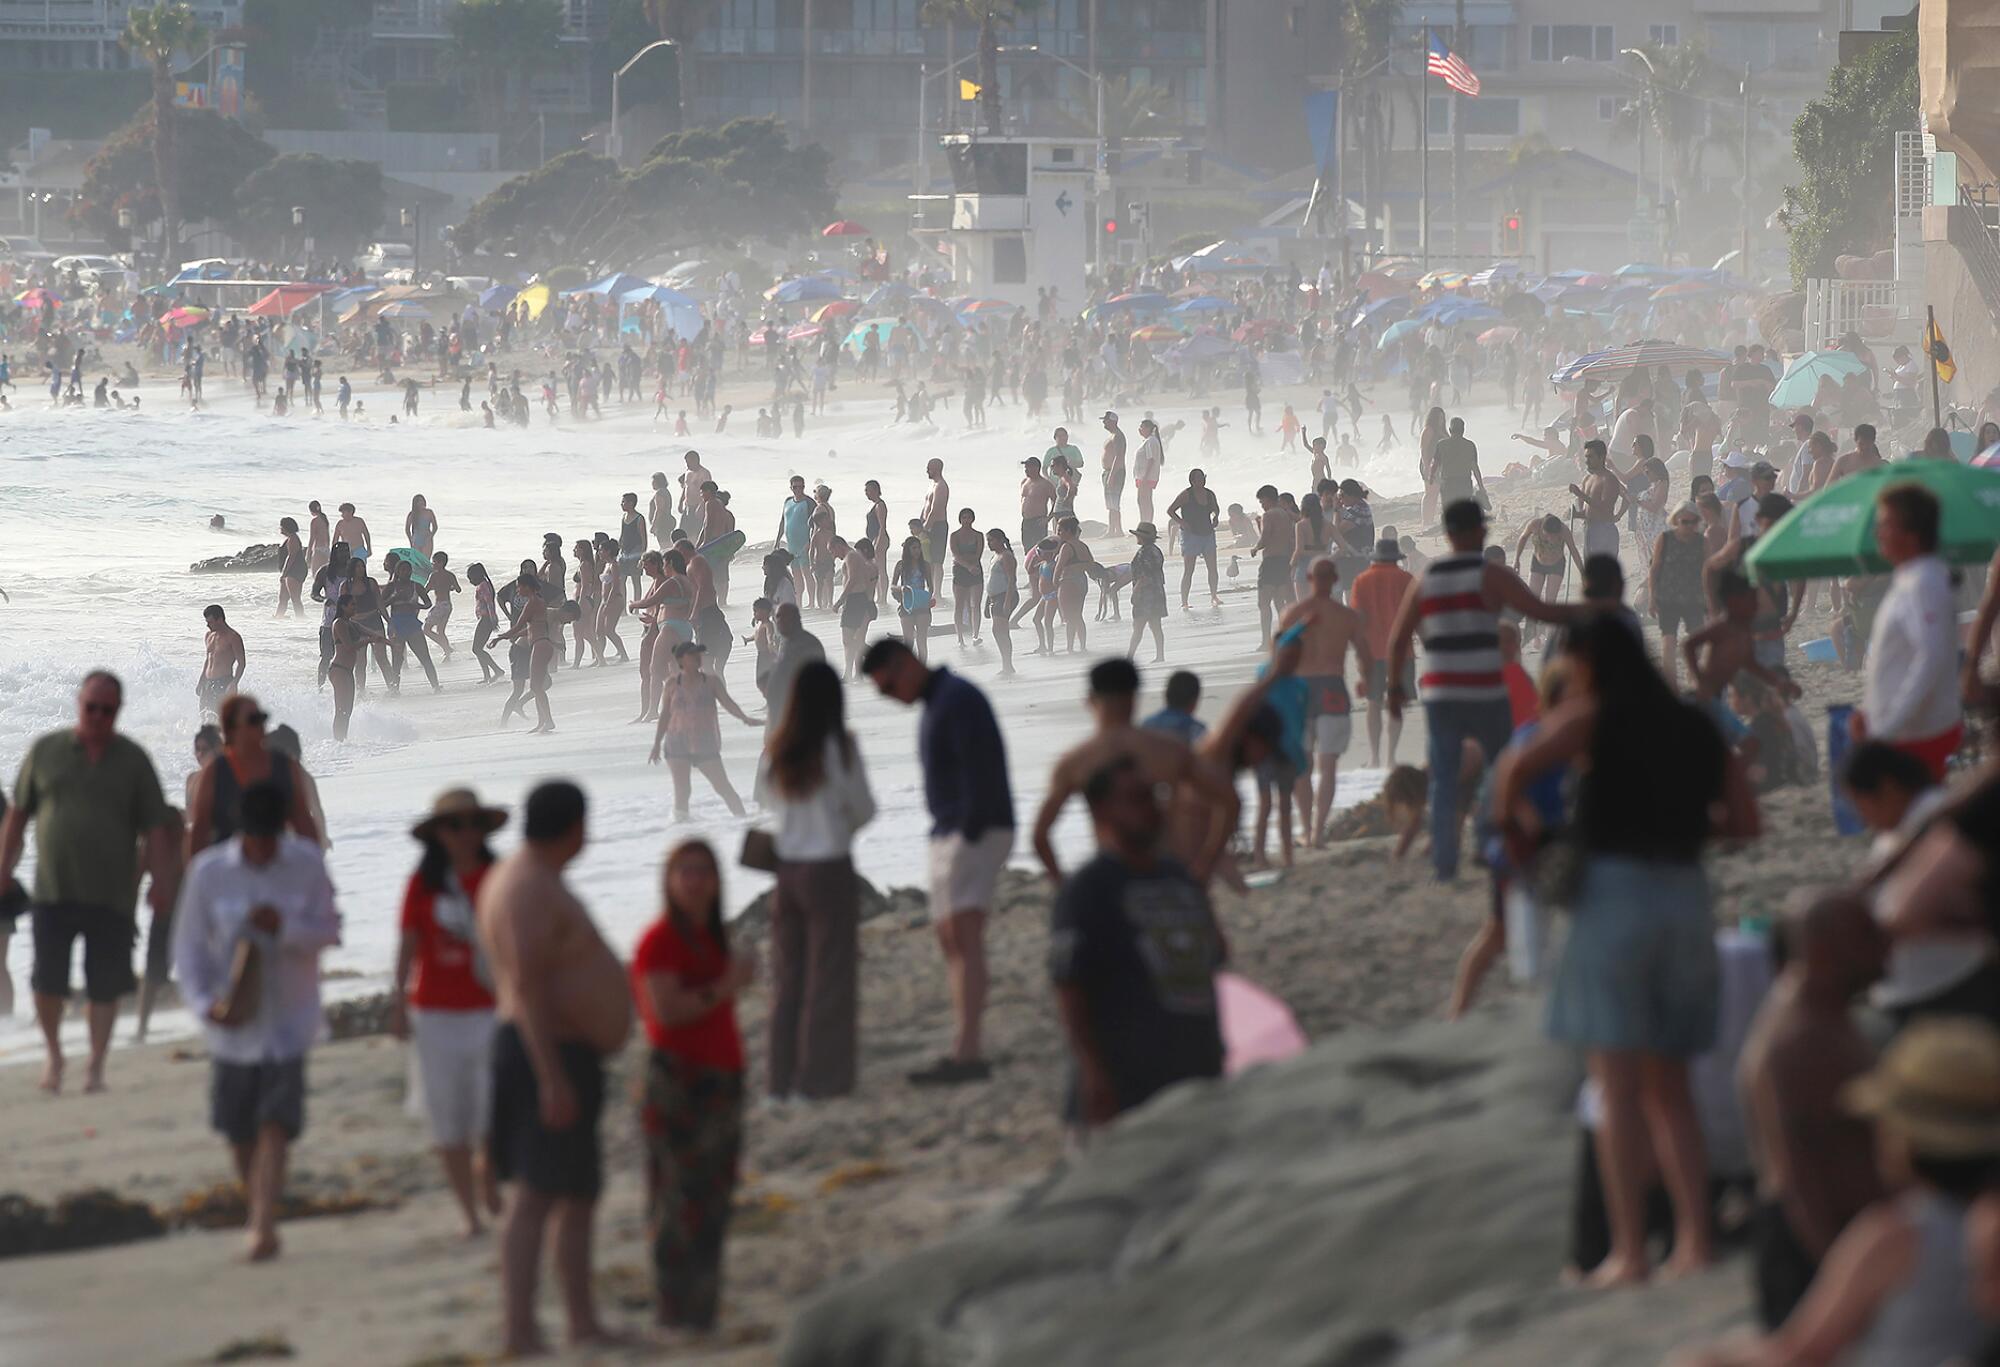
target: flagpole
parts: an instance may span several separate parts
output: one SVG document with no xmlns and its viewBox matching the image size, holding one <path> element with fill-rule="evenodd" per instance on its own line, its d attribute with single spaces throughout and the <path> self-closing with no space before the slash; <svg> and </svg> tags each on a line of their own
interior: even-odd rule
<svg viewBox="0 0 2000 1367">
<path fill-rule="evenodd" d="M 1924 343 L 1929 369 L 1933 402 L 1935 427 L 1942 427 L 1940 391 L 1937 360 L 1935 352 L 1935 340 L 1938 335 L 1933 306 L 1927 305 L 1927 328 Z"/>
<path fill-rule="evenodd" d="M 1429 146 L 1428 89 L 1429 52 L 1433 34 L 1427 24 L 1424 34 L 1425 46 L 1420 74 L 1421 140 L 1420 158 L 1421 180 L 1419 236 L 1420 260 L 1424 273 L 1428 273 L 1430 212 L 1428 164 Z"/>
</svg>

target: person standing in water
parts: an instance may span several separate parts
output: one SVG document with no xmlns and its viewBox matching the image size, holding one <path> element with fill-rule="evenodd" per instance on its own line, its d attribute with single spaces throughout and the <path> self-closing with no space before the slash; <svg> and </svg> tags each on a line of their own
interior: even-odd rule
<svg viewBox="0 0 2000 1367">
<path fill-rule="evenodd" d="M 963 648 L 967 629 L 971 631 L 973 644 L 979 644 L 982 596 L 981 563 L 984 539 L 973 525 L 976 515 L 972 508 L 962 508 L 958 514 L 958 526 L 951 534 L 948 545 L 952 563 L 951 576 L 956 644 Z"/>
<path fill-rule="evenodd" d="M 516 581 L 518 612 L 514 625 L 495 639 L 504 643 L 524 638 L 529 644 L 527 695 L 535 703 L 538 719 L 530 734 L 554 733 L 555 727 L 547 693 L 557 649 L 549 628 L 549 610 L 543 596 L 540 580 L 533 574 L 524 571 Z M 501 725 L 505 724 L 514 710 L 520 692 L 519 688 L 503 710 Z"/>
<path fill-rule="evenodd" d="M 330 523 L 318 500 L 313 500 L 308 503 L 309 519 L 307 539 L 307 563 L 309 572 L 314 575 L 327 566 L 332 540 Z"/>
<path fill-rule="evenodd" d="M 452 596 L 462 591 L 463 586 L 457 576 L 449 568 L 449 555 L 438 550 L 431 555 L 432 568 L 425 586 L 434 603 L 424 620 L 424 635 L 439 645 L 446 660 L 454 653 L 445 633 L 453 609 Z"/>
<path fill-rule="evenodd" d="M 349 501 L 338 506 L 341 516 L 333 531 L 334 541 L 347 544 L 351 560 L 365 563 L 372 553 L 372 537 L 365 521 L 357 515 L 355 505 Z"/>
<path fill-rule="evenodd" d="M 283 618 L 288 603 L 292 608 L 295 616 L 304 617 L 304 612 L 300 596 L 307 574 L 307 559 L 295 518 L 283 517 L 279 524 L 284 540 L 280 548 L 279 593 L 275 618 Z"/>
<path fill-rule="evenodd" d="M 354 594 L 342 593 L 335 601 L 335 617 L 328 630 L 333 645 L 332 657 L 326 668 L 326 676 L 332 686 L 334 706 L 333 733 L 336 741 L 346 741 L 356 695 L 357 669 L 364 649 L 371 644 L 379 648 L 387 644 L 386 637 L 366 629 L 356 619 Z"/>
<path fill-rule="evenodd" d="M 562 873 L 585 846 L 586 798 L 576 785 L 558 780 L 535 787 L 525 802 L 525 843 L 488 872 L 476 898 L 478 936 L 491 958 L 498 1024 L 492 1053 L 493 1085 L 490 1149 L 493 1173 L 506 1191 L 500 1250 L 504 1351 L 512 1357 L 547 1352 L 534 1310 L 544 1236 L 553 1228 L 556 1266 L 573 1347 L 604 1342 L 611 1337 L 596 1317 L 591 1270 L 592 1227 L 603 1180 L 600 1123 L 606 1095 L 604 1059 L 625 1047 L 634 1007 L 621 967 Z"/>
<path fill-rule="evenodd" d="M 390 581 L 381 595 L 388 614 L 388 624 L 392 645 L 391 665 L 387 682 L 392 693 L 398 692 L 408 652 L 414 651 L 434 692 L 441 692 L 441 687 L 426 643 L 421 614 L 433 606 L 428 590 L 414 582 L 412 567 L 408 561 L 398 558 L 393 564 Z"/>
<path fill-rule="evenodd" d="M 227 624 L 224 608 L 212 603 L 203 612 L 206 628 L 203 665 L 197 680 L 196 692 L 204 720 L 217 715 L 222 699 L 234 690 L 247 666 L 244 644 L 239 633 Z"/>
<path fill-rule="evenodd" d="M 429 559 L 435 547 L 435 538 L 438 527 L 438 519 L 428 506 L 425 497 L 420 494 L 413 497 L 411 509 L 406 516 L 405 528 L 408 545 L 424 558 Z"/>
</svg>

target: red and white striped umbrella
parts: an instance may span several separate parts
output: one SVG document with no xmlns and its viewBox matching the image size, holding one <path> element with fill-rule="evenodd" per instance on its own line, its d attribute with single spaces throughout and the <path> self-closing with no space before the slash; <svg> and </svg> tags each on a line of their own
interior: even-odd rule
<svg viewBox="0 0 2000 1367">
<path fill-rule="evenodd" d="M 1578 357 L 1550 374 L 1551 383 L 1560 385 L 1625 373 L 1637 368 L 1665 366 L 1678 375 L 1688 369 L 1720 370 L 1730 364 L 1730 357 L 1711 350 L 1658 341 L 1643 341 Z"/>
</svg>

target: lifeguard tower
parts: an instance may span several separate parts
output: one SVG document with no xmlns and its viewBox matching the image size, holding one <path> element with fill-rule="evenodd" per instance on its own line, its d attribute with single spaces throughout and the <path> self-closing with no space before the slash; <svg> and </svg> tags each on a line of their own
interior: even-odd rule
<svg viewBox="0 0 2000 1367">
<path fill-rule="evenodd" d="M 1054 287 L 1066 308 L 1075 309 L 1086 295 L 1086 274 L 1094 228 L 1093 209 L 1098 147 L 1095 139 L 950 135 L 941 140 L 953 181 L 950 226 L 933 230 L 941 235 L 956 283 L 964 293 L 1034 308 L 1038 289 Z"/>
</svg>

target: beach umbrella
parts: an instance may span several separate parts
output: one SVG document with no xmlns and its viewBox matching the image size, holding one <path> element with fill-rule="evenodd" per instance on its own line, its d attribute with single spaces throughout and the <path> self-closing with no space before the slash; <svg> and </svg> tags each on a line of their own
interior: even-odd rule
<svg viewBox="0 0 2000 1367">
<path fill-rule="evenodd" d="M 1246 343 L 1254 343 L 1264 341 L 1275 335 L 1282 334 L 1286 326 L 1282 320 L 1273 318 L 1257 318 L 1239 326 L 1232 335 L 1235 341 Z"/>
<path fill-rule="evenodd" d="M 1020 311 L 1020 306 L 1002 300 L 986 298 L 988 299 L 973 299 L 956 306 L 955 310 L 961 317 L 969 315 L 973 316 L 990 315 L 996 316 L 1009 315 Z"/>
<path fill-rule="evenodd" d="M 1116 312 L 1160 312 L 1169 307 L 1172 301 L 1164 294 L 1148 292 L 1136 292 L 1115 296 L 1095 306 L 1092 312 L 1094 318 Z"/>
<path fill-rule="evenodd" d="M 819 324 L 811 322 L 803 322 L 796 325 L 785 334 L 786 340 L 791 341 L 811 340 L 822 335 L 824 328 Z"/>
<path fill-rule="evenodd" d="M 707 263 L 700 260 L 683 260 L 668 268 L 659 279 L 663 282 L 685 281 L 705 268 Z"/>
<path fill-rule="evenodd" d="M 774 303 L 785 304 L 832 301 L 841 297 L 841 288 L 836 281 L 822 274 L 797 278 L 774 285 L 765 291 L 764 297 Z"/>
<path fill-rule="evenodd" d="M 665 307 L 678 307 L 695 308 L 697 302 L 691 295 L 669 287 L 652 283 L 646 283 L 619 296 L 620 302 L 627 305 L 634 305 L 650 302 L 658 303 Z"/>
<path fill-rule="evenodd" d="M 1484 303 L 1454 299 L 1437 306 L 1433 315 L 1439 322 L 1452 326 L 1468 323 L 1495 323 L 1501 321 L 1505 316 L 1500 310 Z"/>
<path fill-rule="evenodd" d="M 860 310 L 875 314 L 896 308 L 917 293 L 914 287 L 902 282 L 891 282 L 880 285 L 861 302 Z"/>
<path fill-rule="evenodd" d="M 1171 314 L 1185 315 L 1226 311 L 1233 307 L 1230 301 L 1217 297 L 1204 295 L 1185 299 L 1166 311 Z"/>
<path fill-rule="evenodd" d="M 481 309 L 495 311 L 503 309 L 517 297 L 519 290 L 514 286 L 503 284 L 497 284 L 490 287 L 479 296 L 478 304 Z"/>
<path fill-rule="evenodd" d="M 545 283 L 537 282 L 524 287 L 516 297 L 516 303 L 520 305 L 531 319 L 540 317 L 552 301 L 554 294 L 552 287 Z"/>
<path fill-rule="evenodd" d="M 848 318 L 858 312 L 861 306 L 859 301 L 848 299 L 842 299 L 825 304 L 810 315 L 813 322 L 822 323 Z"/>
<path fill-rule="evenodd" d="M 1282 1061 L 1304 1052 L 1309 1041 L 1285 1002 L 1235 973 L 1217 973 L 1215 983 L 1220 1028 L 1226 1048 L 1226 1073 L 1232 1076 L 1258 1064 Z"/>
<path fill-rule="evenodd" d="M 383 306 L 378 312 L 379 317 L 395 319 L 400 318 L 422 319 L 429 316 L 427 307 L 413 300 L 394 300 Z"/>
<path fill-rule="evenodd" d="M 879 346 L 886 352 L 890 344 L 892 334 L 900 327 L 902 340 L 921 350 L 925 346 L 922 334 L 902 320 L 892 317 L 876 317 L 859 322 L 852 327 L 843 343 L 843 348 L 859 355 L 863 349 L 867 336 L 872 332 L 876 335 Z"/>
<path fill-rule="evenodd" d="M 1718 282 L 1708 279 L 1691 277 L 1674 281 L 1652 290 L 1647 298 L 1656 301 L 1701 297 L 1723 292 L 1726 288 Z"/>
<path fill-rule="evenodd" d="M 1386 298 L 1408 295 L 1407 285 L 1379 272 L 1371 271 L 1359 275 L 1353 283 L 1353 288 L 1378 301 Z"/>
<path fill-rule="evenodd" d="M 264 317 L 284 317 L 329 291 L 327 286 L 312 284 L 293 284 L 275 288 L 252 304 L 247 311 L 250 315 Z"/>
<path fill-rule="evenodd" d="M 1183 335 L 1178 329 L 1163 323 L 1153 323 L 1135 330 L 1131 335 L 1131 340 L 1150 343 L 1179 341 Z"/>
<path fill-rule="evenodd" d="M 1770 403 L 1783 408 L 1800 408 L 1810 406 L 1816 398 L 1821 377 L 1830 377 L 1838 384 L 1851 375 L 1865 375 L 1868 367 L 1854 353 L 1838 350 L 1806 352 L 1794 360 L 1771 392 Z"/>
<path fill-rule="evenodd" d="M 1423 321 L 1414 318 L 1398 321 L 1388 326 L 1378 338 L 1377 350 L 1386 350 L 1401 343 L 1407 336 L 1420 330 L 1423 325 Z"/>
<path fill-rule="evenodd" d="M 867 235 L 870 230 L 863 225 L 849 220 L 839 220 L 825 226 L 820 234 L 826 238 Z"/>
<path fill-rule="evenodd" d="M 1730 357 L 1714 351 L 1659 341 L 1644 341 L 1588 354 L 1571 361 L 1551 374 L 1551 382 L 1559 385 L 1622 374 L 1639 367 L 1667 366 L 1678 375 L 1688 369 L 1720 370 L 1730 363 Z"/>
<path fill-rule="evenodd" d="M 1486 346 L 1510 344 L 1520 336 L 1519 328 L 1511 325 L 1502 325 L 1489 328 L 1476 337 L 1477 344 Z"/>
<path fill-rule="evenodd" d="M 1613 274 L 1618 277 L 1638 277 L 1667 276 L 1674 273 L 1667 268 L 1649 263 L 1629 263 L 1618 268 Z"/>
<path fill-rule="evenodd" d="M 1211 333 L 1203 332 L 1187 337 L 1162 354 L 1162 359 L 1174 366 L 1214 360 L 1240 353 L 1240 347 Z"/>
<path fill-rule="evenodd" d="M 210 310 L 202 306 L 182 306 L 169 311 L 161 320 L 166 327 L 178 329 L 189 329 L 206 323 L 209 319 Z"/>
<path fill-rule="evenodd" d="M 1975 468 L 1954 460 L 1910 459 L 1861 470 L 1807 497 L 1768 532 L 1758 537 L 1745 562 L 1753 577 L 1761 581 L 1888 573 L 1891 568 L 1876 549 L 1874 535 L 1876 501 L 1883 490 L 1900 483 L 1917 483 L 1936 495 L 1942 511 L 1938 552 L 1948 563 L 1986 564 L 2000 540 L 2000 470 Z"/>
<path fill-rule="evenodd" d="M 589 285 L 571 292 L 570 296 L 585 295 L 613 298 L 621 298 L 629 292 L 646 287 L 651 283 L 643 278 L 623 272 L 616 272 Z"/>
<path fill-rule="evenodd" d="M 17 302 L 24 308 L 31 311 L 53 306 L 60 307 L 63 302 L 61 298 L 54 290 L 39 287 L 29 289 L 17 296 Z"/>
</svg>

